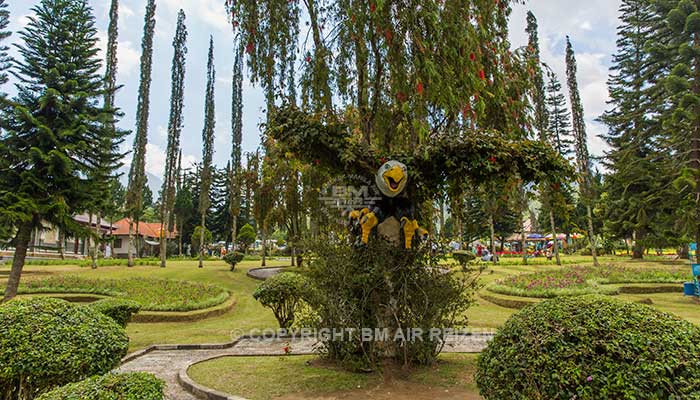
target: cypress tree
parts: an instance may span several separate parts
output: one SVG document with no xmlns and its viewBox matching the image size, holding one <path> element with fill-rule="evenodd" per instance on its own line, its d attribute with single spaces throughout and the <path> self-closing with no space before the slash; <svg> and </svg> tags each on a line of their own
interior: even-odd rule
<svg viewBox="0 0 700 400">
<path fill-rule="evenodd" d="M 528 45 L 528 49 L 532 71 L 531 75 L 533 78 L 533 89 L 532 98 L 534 105 L 534 116 L 535 126 L 539 134 L 539 139 L 544 142 L 551 142 L 551 133 L 549 129 L 549 118 L 547 104 L 547 95 L 542 67 L 542 63 L 540 53 L 537 19 L 530 10 L 527 14 L 527 26 L 526 31 L 529 37 Z M 553 187 L 543 186 L 540 190 L 542 203 L 545 205 L 549 212 L 550 227 L 553 238 L 553 251 L 557 265 L 561 265 L 553 205 L 556 194 Z M 526 248 L 524 228 L 524 223 L 522 231 L 521 247 L 523 248 L 524 262 L 527 262 Z M 522 202 L 523 206 L 527 208 L 528 202 L 525 197 Z"/>
<path fill-rule="evenodd" d="M 105 122 L 113 121 L 115 111 L 99 105 L 106 91 L 103 79 L 99 74 L 101 63 L 98 57 L 97 31 L 91 9 L 85 0 L 44 0 L 32 9 L 34 14 L 20 37 L 23 43 L 17 46 L 22 60 L 14 62 L 14 75 L 17 79 L 18 94 L 11 102 L 3 100 L 2 131 L 0 135 L 0 226 L 5 227 L 0 232 L 5 237 L 14 236 L 15 253 L 4 299 L 10 299 L 16 295 L 32 231 L 46 221 L 62 230 L 78 235 L 90 232 L 74 221 L 72 215 L 90 206 L 94 198 L 95 188 L 92 178 L 111 148 L 102 148 L 102 138 L 106 136 L 114 139 L 124 132 L 112 133 L 105 130 Z"/>
<path fill-rule="evenodd" d="M 235 50 L 235 58 L 233 71 L 232 88 L 232 145 L 231 158 L 229 172 L 229 200 L 231 223 L 231 234 L 234 251 L 237 234 L 237 228 L 238 218 L 241 212 L 242 162 L 241 164 L 242 150 L 242 129 L 243 125 L 242 116 L 243 107 L 242 96 L 243 66 L 243 47 L 239 44 Z"/>
<path fill-rule="evenodd" d="M 584 113 L 577 82 L 577 65 L 574 51 L 568 36 L 567 35 L 566 59 L 567 81 L 569 89 L 570 99 L 572 110 L 572 123 L 576 154 L 576 162 L 581 198 L 586 207 L 588 228 L 588 233 L 594 265 L 599 266 L 597 255 L 596 242 L 593 224 L 592 206 L 593 198 L 593 186 L 591 174 L 590 159 L 588 148 L 586 130 L 584 118 Z"/>
<path fill-rule="evenodd" d="M 113 182 L 117 179 L 114 175 L 114 165 L 121 165 L 119 160 L 122 155 L 118 153 L 118 145 L 122 143 L 123 139 L 115 137 L 116 133 L 115 121 L 106 121 L 105 130 L 107 134 L 103 136 L 101 147 L 106 150 L 97 169 L 92 177 L 95 188 L 94 203 L 90 212 L 90 218 L 93 212 L 97 213 L 95 228 L 95 240 L 91 250 L 92 268 L 96 269 L 99 250 L 100 238 L 99 238 L 103 212 L 110 206 Z M 108 37 L 106 57 L 104 83 L 105 87 L 104 104 L 105 109 L 113 109 L 116 113 L 115 102 L 115 95 L 118 88 L 116 83 L 117 69 L 118 25 L 118 13 L 119 5 L 118 0 L 112 0 L 109 13 L 110 17 L 108 29 Z"/>
<path fill-rule="evenodd" d="M 176 182 L 179 174 L 178 167 L 180 151 L 180 139 L 183 123 L 184 90 L 187 32 L 185 24 L 185 11 L 179 10 L 176 32 L 173 42 L 174 54 L 172 64 L 170 115 L 168 129 L 168 141 L 166 153 L 166 163 L 162 190 L 161 209 L 161 230 L 160 245 L 161 267 L 166 267 L 167 249 L 167 241 L 165 231 L 173 232 L 173 226 L 169 223 L 175 200 Z"/>
<path fill-rule="evenodd" d="M 214 49 L 213 37 L 210 36 L 210 41 L 207 66 L 207 83 L 205 101 L 205 121 L 202 135 L 203 149 L 201 180 L 201 187 L 199 199 L 199 212 L 200 212 L 202 232 L 205 232 L 206 226 L 206 215 L 210 205 L 210 200 L 209 193 L 212 182 L 212 166 L 214 147 L 213 149 L 215 122 L 215 100 L 214 96 L 215 84 Z M 204 238 L 204 233 L 200 237 L 199 262 L 199 268 L 203 268 Z"/>
<path fill-rule="evenodd" d="M 134 245 L 134 225 L 136 225 L 136 232 L 138 236 L 138 225 L 143 206 L 142 202 L 143 188 L 146 183 L 145 164 L 145 156 L 148 139 L 148 125 L 150 101 L 150 92 L 152 69 L 153 41 L 155 26 L 155 13 L 156 7 L 155 0 L 148 0 L 145 15 L 144 32 L 142 40 L 142 52 L 140 62 L 140 81 L 136 117 L 136 133 L 134 142 L 127 194 L 127 213 L 130 218 L 129 229 L 128 262 L 129 268 L 134 265 L 133 257 Z"/>
<path fill-rule="evenodd" d="M 9 78 L 8 71 L 10 69 L 12 60 L 8 53 L 9 49 L 8 45 L 0 45 L 0 86 L 1 86 L 7 83 Z M 11 36 L 11 32 L 6 30 L 10 22 L 10 14 L 8 9 L 7 11 L 7 4 L 5 0 L 0 0 L 0 44 Z"/>
</svg>

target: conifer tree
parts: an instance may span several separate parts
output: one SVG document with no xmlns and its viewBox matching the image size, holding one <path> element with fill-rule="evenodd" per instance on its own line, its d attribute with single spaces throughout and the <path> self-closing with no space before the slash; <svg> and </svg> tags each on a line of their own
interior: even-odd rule
<svg viewBox="0 0 700 400">
<path fill-rule="evenodd" d="M 19 35 L 22 43 L 17 46 L 21 59 L 14 62 L 14 74 L 18 81 L 18 95 L 10 102 L 3 100 L 2 131 L 0 135 L 0 226 L 3 237 L 14 236 L 15 253 L 5 293 L 6 300 L 16 295 L 32 230 L 47 222 L 63 231 L 77 235 L 89 232 L 73 220 L 73 214 L 87 209 L 94 199 L 95 187 L 91 178 L 106 158 L 117 158 L 116 154 L 106 155 L 113 147 L 103 148 L 102 138 L 108 137 L 116 141 L 123 131 L 110 132 L 105 129 L 105 122 L 113 121 L 115 112 L 100 105 L 106 91 L 103 78 L 99 75 L 101 62 L 98 56 L 97 31 L 91 9 L 85 0 L 42 0 L 33 10 L 28 25 Z"/>
<path fill-rule="evenodd" d="M 160 247 L 161 267 L 166 267 L 167 251 L 167 238 L 166 231 L 173 233 L 173 227 L 170 223 L 172 211 L 174 207 L 176 192 L 175 192 L 179 173 L 178 168 L 180 153 L 180 139 L 183 123 L 185 67 L 187 31 L 185 24 L 185 11 L 179 10 L 176 31 L 173 41 L 174 54 L 172 62 L 170 117 L 168 127 L 168 142 L 166 152 L 166 161 L 162 191 L 161 208 L 161 228 Z"/>
<path fill-rule="evenodd" d="M 127 192 L 127 213 L 130 219 L 129 225 L 128 264 L 131 268 L 134 264 L 134 226 L 136 226 L 136 233 L 138 236 L 138 225 L 143 206 L 142 201 L 142 191 L 146 181 L 145 165 L 146 147 L 148 140 L 148 126 L 150 102 L 150 93 L 152 69 L 153 45 L 153 39 L 155 28 L 155 13 L 156 7 L 155 0 L 148 0 L 146 7 L 143 38 L 142 39 L 142 52 L 140 62 L 140 81 L 136 117 L 136 132 L 132 154 L 132 160 L 129 175 L 129 182 Z"/>
<path fill-rule="evenodd" d="M 6 30 L 10 22 L 10 14 L 8 9 L 7 11 L 7 4 L 5 0 L 0 0 L 0 87 L 8 82 L 8 71 L 11 66 L 11 58 L 9 55 L 9 46 L 2 44 L 3 42 L 11 36 L 11 32 Z"/>
<path fill-rule="evenodd" d="M 655 74 L 654 62 L 650 62 L 650 55 L 646 49 L 646 43 L 652 34 L 655 13 L 651 2 L 635 0 L 623 0 L 620 10 L 622 25 L 618 28 L 617 52 L 613 59 L 612 74 L 608 81 L 610 97 L 609 108 L 600 119 L 608 126 L 608 133 L 603 136 L 611 148 L 606 155 L 605 164 L 609 171 L 605 179 L 604 229 L 617 238 L 633 239 L 633 258 L 643 258 L 644 248 L 651 245 L 650 239 L 656 237 L 664 228 L 658 223 L 664 219 L 659 214 L 665 211 L 663 204 L 665 199 L 664 188 L 670 183 L 659 164 L 665 157 L 656 139 L 662 128 L 649 116 L 655 114 L 657 90 L 654 86 Z"/>
<path fill-rule="evenodd" d="M 236 241 L 238 218 L 241 212 L 242 166 L 241 158 L 242 156 L 242 129 L 243 125 L 242 116 L 243 107 L 242 94 L 243 68 L 243 48 L 240 43 L 235 50 L 235 58 L 233 71 L 232 98 L 232 145 L 231 158 L 229 172 L 229 193 L 230 197 L 229 201 L 231 222 L 231 235 L 234 250 Z"/>
<path fill-rule="evenodd" d="M 547 96 L 547 104 L 549 120 L 548 125 L 548 129 L 550 133 L 550 139 L 557 152 L 563 156 L 567 157 L 573 154 L 573 141 L 571 137 L 571 115 L 566 104 L 565 96 L 562 91 L 562 86 L 556 74 L 552 71 L 548 71 Z"/>
<path fill-rule="evenodd" d="M 213 173 L 212 168 L 215 121 L 215 83 L 214 48 L 213 37 L 210 37 L 210 41 L 207 66 L 207 83 L 205 99 L 205 119 L 202 137 L 203 146 L 202 159 L 201 186 L 199 200 L 199 210 L 201 222 L 202 233 L 206 228 L 206 215 L 210 205 L 210 200 L 209 193 L 212 182 L 212 177 Z M 203 268 L 203 258 L 205 242 L 204 235 L 200 235 L 199 264 L 199 268 Z"/>
<path fill-rule="evenodd" d="M 576 162 L 581 199 L 585 204 L 587 216 L 589 242 L 590 244 L 594 265 L 599 266 L 597 257 L 596 240 L 594 231 L 592 210 L 593 208 L 593 187 L 586 131 L 583 108 L 578 87 L 577 76 L 577 67 L 575 55 L 571 42 L 567 35 L 566 59 L 567 81 L 569 89 L 570 99 L 572 110 L 572 123 L 576 154 Z"/>
<path fill-rule="evenodd" d="M 684 231 L 692 237 L 695 243 L 700 243 L 700 157 L 700 5 L 697 1 L 682 0 L 656 3 L 658 13 L 665 17 L 658 26 L 660 43 L 665 44 L 660 52 L 655 54 L 655 58 L 661 61 L 664 75 L 660 82 L 668 99 L 668 107 L 663 114 L 663 126 L 668 135 L 671 150 L 674 155 L 673 168 L 675 175 L 675 190 L 679 192 L 678 219 Z M 696 262 L 700 264 L 700 252 L 698 250 Z"/>
</svg>

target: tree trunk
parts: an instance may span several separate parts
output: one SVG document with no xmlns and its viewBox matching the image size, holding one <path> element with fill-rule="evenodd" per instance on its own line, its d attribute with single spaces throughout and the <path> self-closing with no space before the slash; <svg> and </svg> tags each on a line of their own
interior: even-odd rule
<svg viewBox="0 0 700 400">
<path fill-rule="evenodd" d="M 140 259 L 142 255 L 140 230 L 140 222 L 138 219 L 136 222 L 136 248 L 135 246 L 136 252 L 136 257 Z"/>
<path fill-rule="evenodd" d="M 490 239 L 492 263 L 496 264 L 496 254 L 495 235 L 494 218 L 493 214 L 489 214 L 489 218 Z"/>
<path fill-rule="evenodd" d="M 266 244 L 267 238 L 266 226 L 263 226 L 262 233 L 262 261 L 261 266 L 264 267 L 266 266 L 266 262 L 267 242 Z"/>
<path fill-rule="evenodd" d="M 9 301 L 17 295 L 17 292 L 20 281 L 22 270 L 25 262 L 27 251 L 31 237 L 33 226 L 34 225 L 31 220 L 20 225 L 17 235 L 14 255 L 11 269 L 4 295 L 3 302 Z"/>
<path fill-rule="evenodd" d="M 166 229 L 167 221 L 169 221 L 169 214 L 167 210 L 162 211 L 163 218 L 162 216 L 160 238 L 160 268 L 166 268 L 167 252 L 167 246 Z"/>
<path fill-rule="evenodd" d="M 528 264 L 528 260 L 526 248 L 526 239 L 525 226 L 525 222 L 524 213 L 523 216 L 521 223 L 521 248 L 523 259 L 523 264 L 526 265 Z"/>
<path fill-rule="evenodd" d="M 236 253 L 237 245 L 236 247 L 237 229 L 237 224 L 238 216 L 234 216 L 233 218 L 232 227 L 232 251 Z"/>
<path fill-rule="evenodd" d="M 97 269 L 97 263 L 98 255 L 100 240 L 96 239 L 93 247 L 92 258 L 92 269 Z M 95 231 L 98 238 L 100 235 L 101 216 L 101 212 L 98 212 L 96 222 L 96 226 Z"/>
<path fill-rule="evenodd" d="M 134 265 L 134 227 L 133 220 L 130 219 L 129 224 L 129 234 L 127 250 L 128 260 L 128 267 L 133 267 Z"/>
<path fill-rule="evenodd" d="M 587 211 L 589 242 L 590 243 L 594 266 L 598 267 L 599 265 L 597 255 L 596 240 L 594 234 L 593 222 L 592 213 L 592 208 L 590 204 L 586 205 Z"/>
<path fill-rule="evenodd" d="M 445 203 L 444 199 L 440 199 L 439 202 L 440 207 L 439 208 L 439 226 L 440 238 L 445 238 Z"/>
<path fill-rule="evenodd" d="M 58 248 L 59 256 L 61 260 L 65 260 L 65 252 L 64 248 L 65 242 L 65 235 L 63 229 L 57 227 L 58 231 Z"/>
<path fill-rule="evenodd" d="M 92 253 L 92 238 L 91 234 L 86 235 L 85 246 L 85 250 L 87 254 L 90 258 L 91 260 L 95 257 Z M 89 215 L 88 227 L 88 231 L 91 232 L 92 230 L 93 215 L 91 212 Z"/>
<path fill-rule="evenodd" d="M 553 237 L 553 251 L 556 261 L 556 263 L 559 267 L 561 264 L 561 260 L 559 252 L 558 238 L 556 230 L 554 214 L 550 204 L 550 212 L 549 214 L 551 229 Z"/>
<path fill-rule="evenodd" d="M 200 238 L 199 259 L 198 268 L 203 268 L 203 259 L 205 236 L 205 228 L 206 230 L 205 224 L 205 220 L 206 214 L 202 212 L 201 219 L 201 227 Z"/>
</svg>

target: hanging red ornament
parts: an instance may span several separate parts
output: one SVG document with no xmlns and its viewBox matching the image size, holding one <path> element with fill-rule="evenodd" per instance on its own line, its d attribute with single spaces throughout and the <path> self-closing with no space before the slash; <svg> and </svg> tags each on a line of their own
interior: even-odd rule
<svg viewBox="0 0 700 400">
<path fill-rule="evenodd" d="M 307 63 L 311 62 L 311 58 L 308 54 L 305 58 L 305 60 Z"/>
<path fill-rule="evenodd" d="M 416 90 L 419 95 L 422 95 L 424 90 L 424 87 L 421 81 L 418 81 L 417 85 L 416 83 Z"/>
<path fill-rule="evenodd" d="M 252 53 L 254 49 L 254 45 L 253 42 L 248 42 L 245 49 L 248 54 Z"/>
<path fill-rule="evenodd" d="M 481 80 L 485 80 L 486 76 L 485 77 L 485 72 L 483 69 L 479 71 L 479 75 Z"/>
<path fill-rule="evenodd" d="M 473 53 L 470 53 L 469 57 L 471 61 L 475 61 L 476 57 L 475 53 L 471 52 Z"/>
<path fill-rule="evenodd" d="M 376 10 L 376 5 L 375 3 L 371 3 L 370 6 L 370 10 L 371 12 L 375 12 Z"/>
</svg>

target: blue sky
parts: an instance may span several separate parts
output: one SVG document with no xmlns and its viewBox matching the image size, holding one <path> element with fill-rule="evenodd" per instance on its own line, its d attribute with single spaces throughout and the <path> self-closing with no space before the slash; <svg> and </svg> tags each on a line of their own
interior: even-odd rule
<svg viewBox="0 0 700 400">
<path fill-rule="evenodd" d="M 183 8 L 187 16 L 188 46 L 185 104 L 185 125 L 182 138 L 184 164 L 188 164 L 201 158 L 201 135 L 203 121 L 207 50 L 209 34 L 214 36 L 217 79 L 216 92 L 216 117 L 215 164 L 224 166 L 230 155 L 231 76 L 233 57 L 233 36 L 226 17 L 223 0 L 156 0 L 157 6 L 151 108 L 147 154 L 147 171 L 156 177 L 163 174 L 167 135 L 166 131 L 169 108 L 170 70 L 172 55 L 172 42 L 178 10 Z M 601 155 L 606 145 L 596 136 L 604 131 L 604 127 L 594 121 L 605 109 L 608 96 L 606 85 L 611 56 L 615 50 L 615 45 L 619 0 L 532 0 L 523 5 L 516 5 L 511 20 L 511 40 L 514 47 L 526 45 L 525 14 L 530 8 L 539 19 L 540 33 L 543 58 L 564 80 L 564 59 L 565 35 L 570 35 L 576 51 L 579 65 L 579 82 L 586 115 L 591 153 Z M 117 104 L 126 115 L 120 122 L 121 128 L 133 130 L 139 79 L 139 62 L 145 0 L 120 0 L 118 83 L 123 85 L 117 96 Z M 264 98 L 260 89 L 252 86 L 246 79 L 244 83 L 244 151 L 253 151 L 259 146 L 259 125 L 263 117 Z M 39 0 L 8 0 L 11 19 L 10 29 L 16 32 L 26 25 L 32 7 Z M 91 0 L 102 46 L 106 44 L 109 0 Z M 133 138 L 129 137 L 124 146 L 125 151 L 131 149 Z M 9 94 L 15 93 L 12 87 L 5 87 Z M 9 40 L 15 42 L 19 38 L 14 34 Z"/>
</svg>

